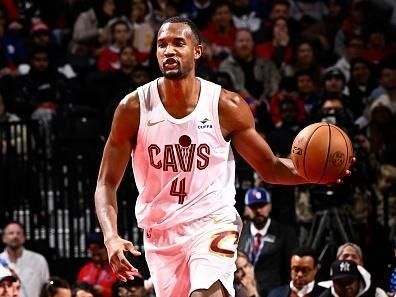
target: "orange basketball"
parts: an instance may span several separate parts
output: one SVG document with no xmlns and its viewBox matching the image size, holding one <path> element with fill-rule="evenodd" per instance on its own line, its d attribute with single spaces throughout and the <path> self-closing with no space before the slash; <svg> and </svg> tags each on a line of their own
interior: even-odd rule
<svg viewBox="0 0 396 297">
<path fill-rule="evenodd" d="M 345 132 L 340 128 L 334 125 L 323 122 L 309 125 L 298 133 L 293 142 L 291 150 L 291 158 L 295 167 L 300 175 L 304 177 L 309 181 L 313 183 L 324 184 L 330 184 L 336 182 L 337 179 L 343 177 L 344 173 L 351 165 L 353 157 L 353 150 L 351 141 Z"/>
</svg>

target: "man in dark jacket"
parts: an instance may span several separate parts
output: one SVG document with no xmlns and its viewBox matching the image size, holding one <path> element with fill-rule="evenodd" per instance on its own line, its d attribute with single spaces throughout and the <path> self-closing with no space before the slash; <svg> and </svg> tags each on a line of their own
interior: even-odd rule
<svg viewBox="0 0 396 297">
<path fill-rule="evenodd" d="M 269 293 L 268 297 L 318 297 L 324 289 L 318 286 L 315 280 L 318 271 L 317 252 L 313 249 L 309 247 L 298 247 L 292 254 L 290 261 L 291 279 L 290 283 L 276 288 Z"/>
<path fill-rule="evenodd" d="M 247 191 L 245 198 L 245 204 L 251 213 L 251 220 L 245 223 L 241 235 L 238 248 L 246 253 L 249 258 L 249 262 L 253 264 L 255 268 L 255 277 L 257 281 L 258 289 L 260 296 L 266 296 L 270 290 L 286 282 L 289 277 L 289 260 L 294 249 L 298 243 L 297 237 L 293 229 L 287 225 L 283 225 L 269 218 L 272 206 L 271 205 L 271 195 L 265 188 L 254 188 Z"/>
</svg>

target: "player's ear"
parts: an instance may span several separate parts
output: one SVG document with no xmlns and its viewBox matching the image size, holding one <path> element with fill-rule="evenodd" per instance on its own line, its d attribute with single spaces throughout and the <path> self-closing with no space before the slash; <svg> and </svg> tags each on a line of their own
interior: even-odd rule
<svg viewBox="0 0 396 297">
<path fill-rule="evenodd" d="M 201 44 L 197 44 L 195 47 L 194 52 L 194 59 L 197 60 L 202 56 L 203 50 L 203 46 Z"/>
</svg>

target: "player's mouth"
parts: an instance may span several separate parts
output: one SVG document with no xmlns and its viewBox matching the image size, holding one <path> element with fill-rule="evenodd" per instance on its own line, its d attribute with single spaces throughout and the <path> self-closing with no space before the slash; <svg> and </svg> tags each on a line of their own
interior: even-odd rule
<svg viewBox="0 0 396 297">
<path fill-rule="evenodd" d="M 177 68 L 179 65 L 178 61 L 176 59 L 172 58 L 169 58 L 165 60 L 163 64 L 164 68 L 165 69 L 169 69 L 171 70 Z"/>
</svg>

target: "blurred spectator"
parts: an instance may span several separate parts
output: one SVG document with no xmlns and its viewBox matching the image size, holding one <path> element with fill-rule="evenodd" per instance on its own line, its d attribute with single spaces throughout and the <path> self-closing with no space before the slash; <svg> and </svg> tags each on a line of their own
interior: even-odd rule
<svg viewBox="0 0 396 297">
<path fill-rule="evenodd" d="M 294 102 L 296 109 L 296 120 L 298 124 L 302 124 L 305 120 L 306 116 L 305 115 L 304 105 L 302 101 L 298 98 L 297 88 L 295 79 L 292 77 L 285 77 L 281 79 L 279 84 L 278 91 L 271 97 L 270 102 L 270 113 L 273 124 L 277 127 L 281 126 L 282 122 L 281 106 L 281 102 L 285 100 L 290 100 Z"/>
<path fill-rule="evenodd" d="M 379 168 L 379 172 L 377 176 L 377 181 L 374 186 L 374 190 L 376 195 L 376 201 L 377 219 L 381 225 L 389 227 L 392 231 L 391 236 L 396 230 L 396 195 L 395 191 L 396 179 L 396 167 L 388 164 L 382 164 Z M 387 219 L 389 221 L 384 221 Z"/>
<path fill-rule="evenodd" d="M 236 265 L 236 270 L 234 274 L 234 279 L 235 297 L 251 297 L 253 296 L 258 297 L 260 296 L 257 289 L 257 284 L 254 273 L 254 269 L 253 264 L 249 263 L 248 256 L 242 251 L 238 250 L 237 254 Z"/>
<path fill-rule="evenodd" d="M 117 279 L 112 270 L 109 264 L 108 259 L 107 252 L 105 247 L 102 233 L 96 232 L 88 235 L 86 243 L 91 260 L 81 268 L 78 273 L 76 281 L 83 281 L 88 283 L 92 285 L 94 289 L 95 293 L 98 297 L 112 297 L 112 286 L 116 281 Z"/>
<path fill-rule="evenodd" d="M 286 282 L 289 277 L 289 261 L 293 249 L 297 246 L 298 242 L 294 230 L 287 226 L 279 223 L 270 218 L 272 206 L 270 193 L 265 188 L 252 188 L 246 192 L 245 203 L 251 214 L 251 219 L 244 224 L 239 243 L 239 248 L 247 254 L 249 258 L 249 262 L 253 264 L 259 293 L 260 296 L 266 296 L 270 290 Z"/>
<path fill-rule="evenodd" d="M 211 16 L 211 20 L 206 28 L 201 31 L 201 36 L 203 41 L 207 43 L 207 50 L 211 52 L 212 59 L 214 60 L 213 66 L 217 69 L 222 60 L 224 60 L 231 52 L 235 37 L 236 33 L 236 29 L 232 21 L 232 13 L 230 4 L 226 1 L 219 1 L 214 4 Z"/>
<path fill-rule="evenodd" d="M 298 247 L 293 252 L 290 261 L 291 280 L 289 284 L 283 285 L 270 291 L 268 297 L 291 297 L 295 296 L 302 297 L 306 296 L 309 297 L 318 297 L 323 292 L 322 288 L 318 286 L 315 280 L 318 270 L 318 258 L 317 253 L 314 249 L 307 247 Z"/>
<path fill-rule="evenodd" d="M 370 107 L 370 110 L 373 110 L 377 105 L 381 105 L 388 106 L 394 115 L 396 112 L 396 56 L 385 60 L 383 60 L 379 66 L 380 70 L 380 84 L 382 88 L 383 88 L 385 92 L 377 98 L 376 97 Z"/>
<path fill-rule="evenodd" d="M 9 223 L 4 227 L 3 232 L 2 239 L 6 249 L 0 254 L 0 258 L 5 259 L 11 269 L 15 271 L 19 277 L 21 282 L 21 297 L 39 297 L 42 286 L 49 280 L 49 271 L 47 262 L 42 255 L 24 248 L 24 246 L 26 239 L 24 226 L 20 223 L 15 221 Z"/>
<path fill-rule="evenodd" d="M 312 108 L 319 103 L 320 99 L 318 88 L 318 82 L 319 78 L 314 76 L 314 74 L 309 70 L 299 70 L 294 76 L 297 84 L 297 88 L 298 96 L 304 105 L 305 113 L 308 115 L 310 115 Z"/>
<path fill-rule="evenodd" d="M 273 24 L 276 19 L 285 19 L 289 25 L 290 32 L 288 33 L 293 37 L 295 37 L 295 32 L 299 32 L 298 23 L 291 19 L 290 12 L 290 2 L 287 0 L 274 0 L 271 4 L 271 8 L 269 18 L 263 18 L 262 25 L 259 31 L 254 34 L 254 39 L 258 44 L 266 42 L 271 40 L 273 35 Z"/>
<path fill-rule="evenodd" d="M 206 16 L 210 15 L 213 4 L 213 0 L 189 0 L 187 1 L 183 1 L 183 13 L 194 22 L 199 30 L 203 30 L 208 24 L 210 20 Z"/>
<path fill-rule="evenodd" d="M 72 297 L 94 297 L 94 293 L 95 293 L 92 285 L 86 282 L 82 282 L 78 281 L 73 286 L 72 293 Z"/>
<path fill-rule="evenodd" d="M 16 111 L 24 118 L 29 118 L 33 112 L 37 112 L 47 110 L 50 117 L 55 112 L 57 105 L 67 98 L 66 80 L 64 76 L 55 70 L 50 66 L 51 62 L 47 49 L 39 47 L 33 49 L 31 55 L 27 74 L 19 76 L 16 81 Z"/>
<path fill-rule="evenodd" d="M 0 77 L 3 77 L 5 75 L 14 74 L 16 70 L 18 65 L 26 60 L 26 49 L 23 43 L 23 37 L 20 31 L 9 28 L 9 21 L 7 13 L 5 7 L 0 5 L 0 64 Z"/>
<path fill-rule="evenodd" d="M 365 265 L 361 248 L 356 244 L 349 242 L 346 243 L 338 247 L 337 253 L 336 256 L 337 260 L 343 261 L 344 260 L 348 260 L 352 261 L 356 263 L 356 265 L 359 265 L 359 271 L 364 275 L 369 278 L 371 282 L 371 286 L 376 288 L 375 289 L 375 296 L 379 297 L 379 296 L 383 297 L 387 296 L 384 290 L 379 287 L 375 287 L 375 284 L 373 282 L 373 278 L 369 272 L 363 267 Z"/>
<path fill-rule="evenodd" d="M 315 77 L 320 77 L 322 72 L 322 68 L 319 64 L 317 54 L 317 50 L 314 45 L 314 41 L 304 39 L 295 43 L 294 49 L 293 50 L 293 54 L 289 65 L 287 65 L 283 71 L 283 75 L 289 76 L 293 76 L 297 72 L 301 70 L 308 70 L 312 72 Z"/>
<path fill-rule="evenodd" d="M 20 282 L 18 278 L 13 273 L 11 270 L 1 264 L 0 265 L 0 296 L 3 297 L 20 297 Z"/>
<path fill-rule="evenodd" d="M 64 279 L 58 277 L 52 276 L 48 281 L 43 287 L 41 291 L 40 297 L 71 297 L 71 291 L 69 283 Z"/>
<path fill-rule="evenodd" d="M 345 41 L 349 39 L 354 36 L 362 36 L 365 32 L 365 26 L 368 26 L 367 18 L 369 11 L 369 1 L 365 0 L 358 1 L 354 0 L 350 10 L 349 15 L 344 21 L 341 28 L 338 31 L 335 37 L 334 44 L 334 49 L 335 53 L 341 57 L 345 55 Z"/>
<path fill-rule="evenodd" d="M 323 98 L 342 98 L 342 100 L 346 100 L 345 95 L 343 95 L 343 92 L 346 85 L 346 80 L 344 75 L 340 69 L 333 67 L 335 68 L 330 68 L 325 71 L 322 76 L 322 86 Z"/>
<path fill-rule="evenodd" d="M 142 276 L 140 275 L 136 275 L 135 274 L 134 279 L 125 281 L 127 282 L 117 281 L 113 286 L 113 297 L 127 297 L 131 296 L 142 297 L 147 297 L 149 296 L 144 284 L 144 280 Z"/>
<path fill-rule="evenodd" d="M 288 98 L 284 98 L 282 101 L 278 102 L 279 106 L 281 121 L 277 127 L 270 132 L 267 139 L 268 143 L 275 154 L 280 157 L 287 158 L 289 155 L 291 146 L 295 137 L 302 127 L 302 123 L 298 122 L 298 109 L 296 99 Z"/>
<path fill-rule="evenodd" d="M 347 297 L 367 296 L 386 297 L 387 295 L 383 290 L 379 291 L 373 286 L 371 281 L 370 276 L 364 268 L 355 262 L 351 260 L 335 260 L 331 265 L 330 275 L 331 279 L 331 283 L 329 288 L 320 295 L 320 297 L 335 296 L 349 296 Z"/>
<path fill-rule="evenodd" d="M 43 22 L 39 22 L 32 25 L 30 39 L 26 48 L 30 49 L 39 48 L 37 47 L 44 48 L 48 52 L 49 58 L 53 67 L 57 67 L 66 64 L 65 56 L 66 54 L 65 50 L 56 43 L 51 39 L 51 31 L 47 24 Z"/>
<path fill-rule="evenodd" d="M 245 29 L 241 29 L 237 31 L 233 46 L 232 55 L 225 59 L 220 66 L 220 71 L 228 73 L 231 77 L 236 90 L 241 94 L 243 98 L 248 99 L 253 101 L 257 100 L 257 105 L 270 96 L 272 96 L 276 90 L 280 79 L 280 75 L 275 65 L 270 61 L 264 60 L 255 56 L 254 43 L 251 32 Z"/>
<path fill-rule="evenodd" d="M 110 45 L 100 52 L 97 65 L 99 71 L 104 72 L 113 72 L 120 69 L 120 65 L 119 56 L 121 48 L 126 46 L 131 43 L 132 33 L 132 27 L 128 20 L 122 17 L 113 19 L 112 19 L 108 25 L 110 32 L 111 45 Z"/>
<path fill-rule="evenodd" d="M 79 14 L 74 24 L 71 48 L 72 54 L 89 55 L 94 54 L 94 50 L 105 45 L 109 42 L 105 28 L 107 24 L 115 15 L 116 6 L 114 0 L 95 0 L 91 8 Z"/>
<path fill-rule="evenodd" d="M 20 140 L 20 137 L 27 131 L 17 131 L 11 130 L 10 133 L 12 135 L 6 135 L 9 134 L 5 132 L 0 130 L 0 155 L 5 155 L 10 152 L 9 151 L 10 149 L 9 145 L 16 147 L 17 143 L 15 140 Z M 20 121 L 20 118 L 15 114 L 8 112 L 3 96 L 0 93 L 0 124 L 13 122 Z M 8 141 L 8 137 L 9 137 L 11 141 Z"/>
<path fill-rule="evenodd" d="M 8 112 L 5 101 L 2 95 L 0 93 L 0 123 L 7 122 L 19 121 L 20 119 L 16 114 Z"/>
<path fill-rule="evenodd" d="M 232 2 L 233 22 L 236 28 L 241 29 L 247 29 L 252 32 L 256 32 L 260 27 L 261 23 L 261 19 L 256 16 L 256 12 L 252 9 L 251 4 L 249 0 L 234 0 Z"/>
<path fill-rule="evenodd" d="M 367 33 L 366 48 L 364 52 L 363 57 L 372 63 L 377 65 L 381 61 L 389 57 L 393 53 L 395 53 L 395 50 L 391 48 L 391 43 L 390 32 L 389 34 L 390 29 L 385 25 L 381 25 L 377 24 L 379 25 L 374 25 L 369 28 L 369 32 Z"/>
<path fill-rule="evenodd" d="M 334 66 L 336 68 L 342 71 L 343 74 L 346 82 L 349 82 L 350 76 L 351 61 L 358 58 L 362 57 L 364 52 L 364 43 L 362 38 L 358 36 L 350 36 L 352 37 L 348 37 L 345 41 L 345 51 L 344 53 Z"/>
<path fill-rule="evenodd" d="M 351 61 L 350 74 L 350 79 L 344 91 L 344 93 L 348 95 L 349 99 L 347 103 L 348 106 L 352 112 L 355 120 L 362 116 L 365 108 L 369 102 L 369 97 L 376 85 L 374 77 L 373 69 L 371 63 L 363 58 L 358 58 Z"/>
<path fill-rule="evenodd" d="M 272 35 L 272 39 L 266 42 L 259 44 L 257 44 L 256 49 L 257 55 L 263 59 L 272 60 L 277 66 L 280 69 L 284 68 L 286 64 L 290 63 L 291 57 L 292 55 L 291 38 L 289 34 L 289 29 L 287 19 L 283 18 L 278 18 L 273 21 Z"/>
<path fill-rule="evenodd" d="M 133 27 L 133 45 L 137 52 L 137 57 L 139 62 L 142 63 L 146 61 L 149 57 L 155 35 L 153 24 L 151 22 L 151 16 L 147 0 L 132 0 L 131 2 L 132 8 L 130 14 L 130 20 Z"/>
<path fill-rule="evenodd" d="M 290 3 L 291 3 L 290 14 L 295 20 L 301 23 L 306 23 L 310 24 L 320 22 L 325 15 L 327 15 L 328 11 L 326 4 L 322 1 L 316 0 L 311 1 L 297 0 L 291 0 Z"/>
</svg>

